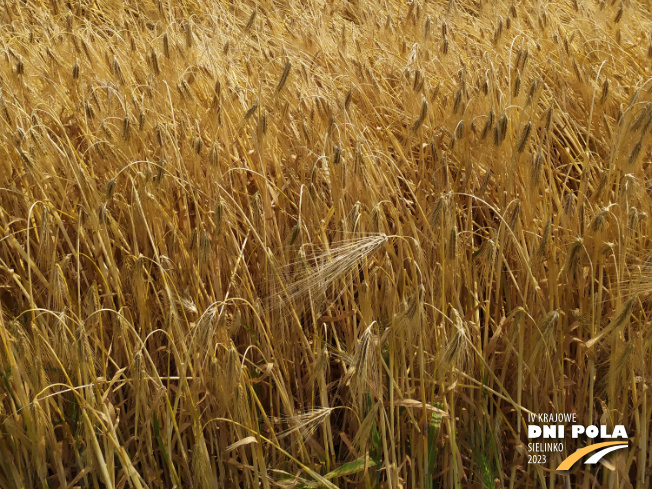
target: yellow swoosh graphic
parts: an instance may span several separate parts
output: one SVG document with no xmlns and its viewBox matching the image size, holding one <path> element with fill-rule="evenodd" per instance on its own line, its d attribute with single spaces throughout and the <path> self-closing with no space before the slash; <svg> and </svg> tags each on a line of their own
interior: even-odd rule
<svg viewBox="0 0 652 489">
<path fill-rule="evenodd" d="M 606 447 L 617 445 L 624 445 L 628 442 L 622 441 L 614 441 L 610 442 L 604 442 L 591 445 L 585 447 L 578 450 L 568 457 L 557 467 L 556 471 L 566 471 L 570 469 L 579 459 L 586 455 L 590 453 Z"/>
</svg>

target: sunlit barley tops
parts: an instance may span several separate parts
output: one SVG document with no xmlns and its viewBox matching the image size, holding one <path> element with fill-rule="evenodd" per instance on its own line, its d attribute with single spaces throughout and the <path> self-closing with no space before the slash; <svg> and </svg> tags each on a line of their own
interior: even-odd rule
<svg viewBox="0 0 652 489">
<path fill-rule="evenodd" d="M 4 2 L 0 16 L 0 488 L 336 487 L 411 488 L 649 487 L 650 415 L 647 398 L 650 369 L 651 218 L 652 44 L 649 6 L 640 2 L 569 1 L 496 3 L 486 1 L 206 2 Z M 544 466 L 527 463 L 526 413 L 574 412 L 582 423 L 624 424 L 632 435 L 629 448 L 600 466 L 576 465 L 569 479 L 551 470 L 584 442 L 572 440 Z"/>
</svg>

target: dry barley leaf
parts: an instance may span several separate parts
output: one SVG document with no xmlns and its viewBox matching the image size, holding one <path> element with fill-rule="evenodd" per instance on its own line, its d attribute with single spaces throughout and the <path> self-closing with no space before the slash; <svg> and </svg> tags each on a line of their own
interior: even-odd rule
<svg viewBox="0 0 652 489">
<path fill-rule="evenodd" d="M 397 400 L 393 402 L 393 406 L 416 408 L 421 408 L 425 405 L 421 401 L 410 399 L 404 399 L 402 400 Z M 448 414 L 444 411 L 431 405 L 426 403 L 425 406 L 426 409 L 439 414 L 443 416 L 448 416 Z M 389 406 L 391 402 L 385 402 L 385 406 Z"/>
<path fill-rule="evenodd" d="M 230 445 L 226 448 L 225 452 L 229 452 L 246 445 L 254 443 L 258 443 L 258 442 L 255 436 L 249 436 Z"/>
<path fill-rule="evenodd" d="M 264 372 L 262 374 L 260 377 L 251 379 L 253 384 L 254 383 L 259 383 L 266 379 L 271 373 L 273 369 L 274 365 L 273 363 L 268 363 L 260 367 L 260 370 Z"/>
<path fill-rule="evenodd" d="M 609 460 L 605 457 L 604 457 L 599 460 L 600 464 L 610 471 L 612 471 L 616 470 L 616 466 Z"/>
</svg>

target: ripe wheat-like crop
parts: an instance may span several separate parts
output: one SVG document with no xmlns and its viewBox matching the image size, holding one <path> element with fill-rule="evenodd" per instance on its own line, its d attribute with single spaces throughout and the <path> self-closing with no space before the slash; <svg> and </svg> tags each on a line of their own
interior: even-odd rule
<svg viewBox="0 0 652 489">
<path fill-rule="evenodd" d="M 502 2 L 397 0 L 117 1 L 6 0 L 0 7 L 0 488 L 389 488 L 650 488 L 652 412 L 647 397 L 652 371 L 652 9 L 646 1 L 567 0 Z M 566 475 L 553 469 L 586 441 L 569 439 L 545 464 L 528 464 L 527 413 L 576 413 L 581 424 L 626 425 L 630 445 L 594 467 L 579 463 Z"/>
</svg>

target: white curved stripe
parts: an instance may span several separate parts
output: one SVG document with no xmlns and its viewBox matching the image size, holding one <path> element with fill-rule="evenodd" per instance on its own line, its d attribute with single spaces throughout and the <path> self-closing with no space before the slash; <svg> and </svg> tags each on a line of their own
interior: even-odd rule
<svg viewBox="0 0 652 489">
<path fill-rule="evenodd" d="M 601 450 L 597 452 L 585 461 L 585 464 L 594 464 L 598 462 L 602 457 L 613 451 L 624 448 L 628 446 L 626 443 L 622 445 L 617 445 L 608 447 Z"/>
</svg>

